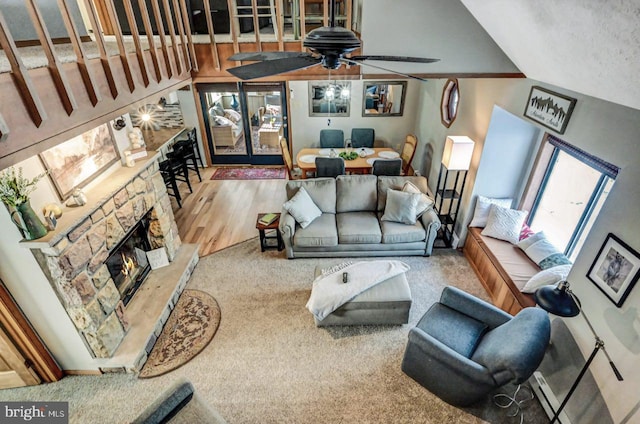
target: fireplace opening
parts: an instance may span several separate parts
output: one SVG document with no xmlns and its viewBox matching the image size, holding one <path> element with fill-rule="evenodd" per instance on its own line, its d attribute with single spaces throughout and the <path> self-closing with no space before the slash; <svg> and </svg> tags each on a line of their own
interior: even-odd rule
<svg viewBox="0 0 640 424">
<path fill-rule="evenodd" d="M 147 235 L 148 231 L 148 220 L 145 216 L 141 221 L 137 223 L 125 237 L 116 247 L 106 261 L 107 266 L 111 276 L 119 292 L 124 305 L 126 306 L 132 298 L 139 287 L 141 286 L 151 269 L 147 259 L 146 253 L 152 249 Z"/>
</svg>

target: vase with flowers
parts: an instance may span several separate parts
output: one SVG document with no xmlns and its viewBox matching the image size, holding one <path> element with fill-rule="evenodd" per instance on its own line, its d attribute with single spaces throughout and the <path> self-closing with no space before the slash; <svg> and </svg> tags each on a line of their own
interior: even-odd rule
<svg viewBox="0 0 640 424">
<path fill-rule="evenodd" d="M 0 173 L 0 200 L 8 206 L 11 212 L 12 219 L 18 227 L 25 239 L 31 240 L 40 238 L 47 234 L 47 229 L 43 223 L 33 210 L 30 204 L 29 196 L 35 189 L 37 184 L 47 173 L 43 173 L 31 179 L 24 178 L 21 166 L 17 172 L 13 167 Z"/>
</svg>

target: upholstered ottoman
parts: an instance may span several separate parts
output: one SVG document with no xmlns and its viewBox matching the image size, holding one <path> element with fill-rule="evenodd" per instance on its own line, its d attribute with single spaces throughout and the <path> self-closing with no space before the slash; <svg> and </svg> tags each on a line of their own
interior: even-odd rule
<svg viewBox="0 0 640 424">
<path fill-rule="evenodd" d="M 318 327 L 341 325 L 399 325 L 408 323 L 409 312 L 412 302 L 410 289 L 404 273 L 396 276 L 378 284 L 363 292 L 350 301 L 344 304 L 322 320 L 314 319 Z M 322 274 L 322 268 L 316 267 L 315 278 Z"/>
</svg>

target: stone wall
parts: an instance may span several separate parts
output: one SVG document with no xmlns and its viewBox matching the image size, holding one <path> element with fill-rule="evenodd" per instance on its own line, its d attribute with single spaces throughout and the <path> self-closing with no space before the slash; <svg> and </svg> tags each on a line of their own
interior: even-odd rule
<svg viewBox="0 0 640 424">
<path fill-rule="evenodd" d="M 152 162 L 149 167 L 141 171 L 113 195 L 101 202 L 77 225 L 62 232 L 49 242 L 50 247 L 31 249 L 39 262 L 71 319 L 94 357 L 103 358 L 111 357 L 123 339 L 128 329 L 127 313 L 105 263 L 110 253 L 132 227 L 148 213 L 150 222 L 149 238 L 153 248 L 165 247 L 170 261 L 174 259 L 181 242 L 164 182 L 158 170 L 157 162 Z"/>
</svg>

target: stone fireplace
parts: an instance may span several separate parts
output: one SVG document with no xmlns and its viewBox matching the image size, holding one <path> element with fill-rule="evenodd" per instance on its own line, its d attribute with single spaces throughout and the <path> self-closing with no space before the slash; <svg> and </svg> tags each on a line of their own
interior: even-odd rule
<svg viewBox="0 0 640 424">
<path fill-rule="evenodd" d="M 165 248 L 169 261 L 173 262 L 182 246 L 163 179 L 158 171 L 157 155 L 131 168 L 121 168 L 100 186 L 87 192 L 90 201 L 84 206 L 65 209 L 56 229 L 41 239 L 21 242 L 24 246 L 30 248 L 51 284 L 59 300 L 94 358 L 111 358 L 126 337 L 134 316 L 129 317 L 126 305 L 134 295 L 128 291 L 135 284 L 144 286 L 144 281 L 126 281 L 132 274 L 119 278 L 126 273 L 134 273 L 134 264 L 140 273 L 146 273 L 142 250 Z M 166 303 L 166 308 L 172 308 L 197 262 L 197 255 L 188 259 L 186 278 L 169 291 L 168 298 L 160 301 Z M 149 338 L 155 340 L 158 324 L 153 322 L 147 335 L 136 329 L 142 347 L 149 344 Z M 147 358 L 143 351 L 136 359 L 138 365 Z M 146 290 L 144 296 L 152 296 L 153 291 Z M 134 297 L 132 303 L 144 301 Z M 168 316 L 164 310 L 159 314 Z"/>
</svg>

